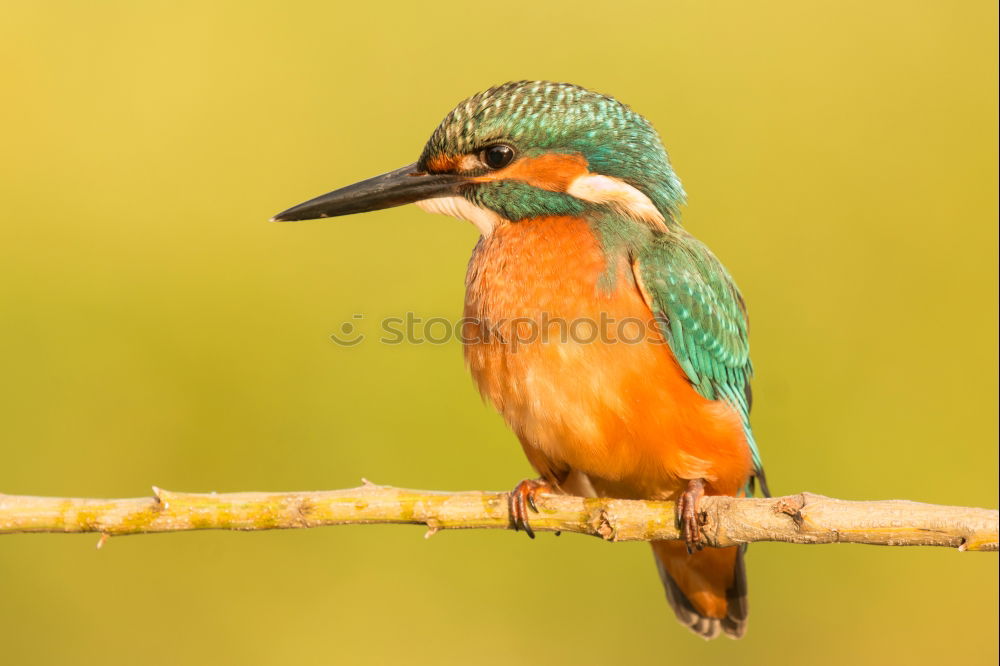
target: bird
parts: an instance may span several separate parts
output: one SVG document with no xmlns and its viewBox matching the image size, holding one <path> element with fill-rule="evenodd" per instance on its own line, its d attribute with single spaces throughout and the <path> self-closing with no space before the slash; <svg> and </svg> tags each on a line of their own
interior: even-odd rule
<svg viewBox="0 0 1000 666">
<path fill-rule="evenodd" d="M 675 501 L 683 540 L 650 542 L 666 597 L 679 622 L 704 639 L 744 636 L 748 615 L 745 546 L 704 547 L 699 502 L 704 495 L 753 496 L 756 486 L 769 497 L 761 457 L 750 426 L 752 371 L 746 305 L 732 277 L 713 253 L 682 226 L 679 213 L 687 195 L 651 122 L 617 99 L 574 84 L 545 81 L 513 81 L 481 91 L 456 105 L 433 132 L 415 163 L 318 196 L 274 216 L 273 222 L 318 219 L 373 211 L 408 204 L 471 222 L 481 233 L 468 264 L 462 330 L 465 361 L 482 396 L 496 408 L 516 435 L 538 478 L 521 481 L 510 495 L 511 526 L 534 536 L 530 520 L 543 493 Z"/>
</svg>

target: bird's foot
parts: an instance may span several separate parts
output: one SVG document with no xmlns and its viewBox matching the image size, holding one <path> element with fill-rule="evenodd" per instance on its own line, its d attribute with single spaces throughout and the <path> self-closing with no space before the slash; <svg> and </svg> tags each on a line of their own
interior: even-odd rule
<svg viewBox="0 0 1000 666">
<path fill-rule="evenodd" d="M 680 495 L 677 504 L 678 523 L 685 541 L 688 555 L 705 547 L 702 542 L 700 513 L 698 509 L 698 505 L 701 499 L 705 494 L 703 479 L 693 479 L 688 482 L 686 490 Z"/>
<path fill-rule="evenodd" d="M 528 510 L 538 513 L 535 497 L 538 492 L 552 492 L 553 488 L 550 484 L 540 479 L 527 479 L 520 482 L 509 495 L 509 511 L 514 531 L 523 530 L 532 540 L 535 536 L 528 520 Z"/>
</svg>

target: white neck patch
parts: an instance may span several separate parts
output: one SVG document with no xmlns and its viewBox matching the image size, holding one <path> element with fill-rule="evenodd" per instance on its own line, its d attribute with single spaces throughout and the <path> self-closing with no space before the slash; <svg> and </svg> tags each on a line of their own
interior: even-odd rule
<svg viewBox="0 0 1000 666">
<path fill-rule="evenodd" d="M 503 220 L 498 214 L 491 210 L 477 206 L 462 196 L 452 196 L 427 199 L 415 202 L 418 207 L 427 212 L 446 215 L 471 222 L 480 232 L 484 236 L 489 236 L 492 232 Z"/>
<path fill-rule="evenodd" d="M 648 197 L 636 188 L 623 181 L 613 177 L 590 173 L 585 173 L 572 181 L 566 191 L 571 196 L 594 203 L 609 204 L 619 209 L 624 213 L 635 219 L 645 222 L 662 231 L 667 231 L 664 217 Z"/>
</svg>

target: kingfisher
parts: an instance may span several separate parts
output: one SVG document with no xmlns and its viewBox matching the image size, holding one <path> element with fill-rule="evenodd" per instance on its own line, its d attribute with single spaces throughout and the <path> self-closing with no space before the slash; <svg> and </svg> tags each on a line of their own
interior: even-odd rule
<svg viewBox="0 0 1000 666">
<path fill-rule="evenodd" d="M 651 542 L 667 600 L 681 623 L 705 639 L 744 636 L 749 612 L 743 547 L 703 548 L 698 503 L 704 495 L 749 496 L 757 483 L 768 496 L 762 461 L 750 427 L 751 377 L 746 306 L 734 280 L 708 247 L 683 229 L 679 212 L 687 197 L 656 131 L 644 117 L 614 98 L 573 84 L 542 81 L 516 81 L 490 88 L 459 103 L 436 128 L 415 163 L 317 197 L 275 215 L 274 222 L 316 219 L 373 211 L 408 204 L 471 222 L 481 233 L 467 268 L 462 336 L 465 359 L 480 393 L 496 408 L 516 435 L 538 478 L 520 482 L 509 497 L 512 526 L 534 536 L 530 524 L 538 493 L 675 501 L 683 540 Z"/>
</svg>

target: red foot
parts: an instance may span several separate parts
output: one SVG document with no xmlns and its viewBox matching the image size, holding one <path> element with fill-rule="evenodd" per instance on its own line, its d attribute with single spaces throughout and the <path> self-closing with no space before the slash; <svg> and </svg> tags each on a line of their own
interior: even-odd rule
<svg viewBox="0 0 1000 666">
<path fill-rule="evenodd" d="M 677 504 L 678 522 L 685 540 L 687 551 L 690 554 L 703 548 L 702 537 L 700 530 L 701 522 L 699 517 L 698 504 L 705 493 L 703 479 L 695 479 L 689 481 L 686 489 L 680 496 Z"/>
<path fill-rule="evenodd" d="M 546 482 L 539 479 L 522 480 L 509 495 L 509 511 L 514 531 L 523 530 L 532 540 L 535 535 L 528 521 L 528 507 L 537 514 L 538 510 L 535 499 L 537 492 L 552 492 L 552 487 Z"/>
</svg>

